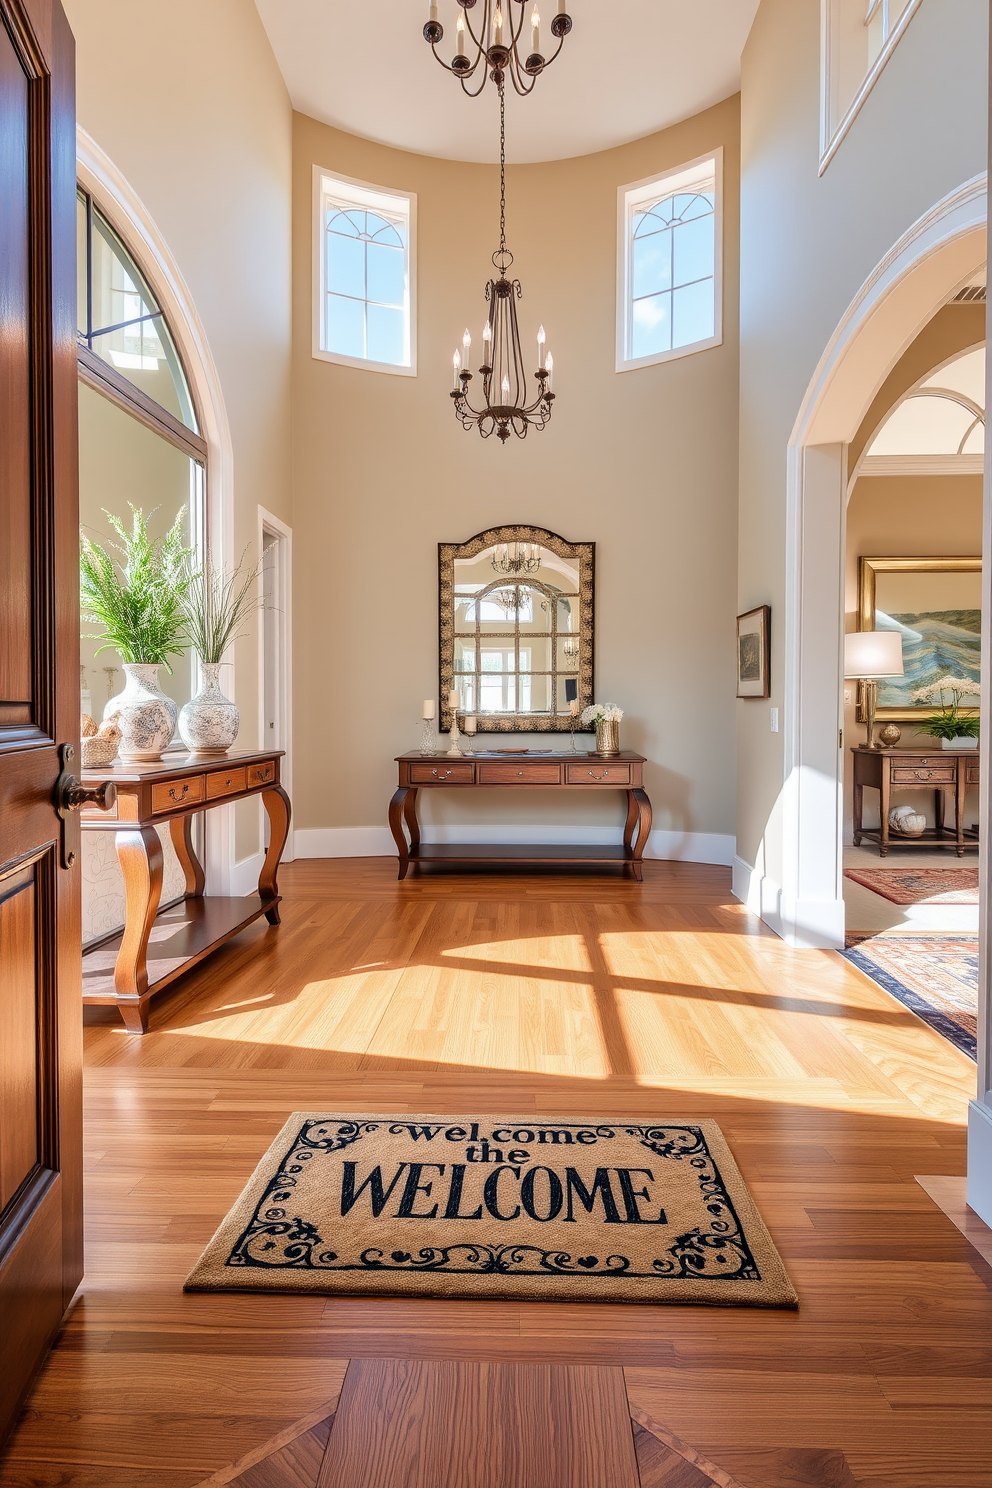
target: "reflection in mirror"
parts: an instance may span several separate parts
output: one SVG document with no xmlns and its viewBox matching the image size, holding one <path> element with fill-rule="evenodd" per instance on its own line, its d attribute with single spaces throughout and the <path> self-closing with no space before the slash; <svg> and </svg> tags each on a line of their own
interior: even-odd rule
<svg viewBox="0 0 992 1488">
<path fill-rule="evenodd" d="M 594 543 L 570 543 L 543 528 L 507 527 L 485 531 L 463 544 L 439 544 L 440 588 L 440 685 L 442 729 L 450 729 L 449 690 L 458 689 L 460 713 L 477 716 L 479 731 L 540 731 L 568 729 L 570 716 L 565 681 L 575 679 L 580 710 L 592 702 L 593 652 Z"/>
</svg>

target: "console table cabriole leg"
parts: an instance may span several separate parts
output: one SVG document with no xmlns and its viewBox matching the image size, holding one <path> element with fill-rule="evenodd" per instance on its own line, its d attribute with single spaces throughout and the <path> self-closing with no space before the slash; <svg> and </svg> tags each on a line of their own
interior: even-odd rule
<svg viewBox="0 0 992 1488">
<path fill-rule="evenodd" d="M 173 846 L 186 878 L 186 897 L 203 897 L 205 885 L 205 872 L 194 851 L 192 839 L 192 814 L 174 817 L 170 820 L 170 829 Z"/>
<path fill-rule="evenodd" d="M 163 878 L 163 856 L 160 838 L 154 826 L 128 828 L 115 832 L 115 846 L 123 874 L 126 900 L 125 929 L 115 965 L 115 988 L 119 999 L 118 1006 L 129 1033 L 144 1033 L 147 1028 L 147 1002 L 140 1002 L 148 990 L 147 951 L 150 934 L 160 902 Z"/>
<path fill-rule="evenodd" d="M 623 841 L 626 854 L 630 858 L 634 831 L 639 818 L 639 807 L 633 790 L 627 790 L 627 796 L 628 808 L 624 831 Z"/>
<path fill-rule="evenodd" d="M 882 857 L 887 855 L 889 846 L 890 778 L 884 762 L 881 767 L 880 790 L 880 837 L 879 852 Z"/>
<path fill-rule="evenodd" d="M 411 788 L 404 802 L 404 818 L 410 837 L 410 851 L 412 852 L 419 846 L 421 837 L 417 812 L 417 804 L 419 792 L 416 788 Z"/>
<path fill-rule="evenodd" d="M 964 833 L 966 782 L 966 761 L 959 756 L 957 762 L 957 774 L 955 792 L 955 817 L 956 853 L 957 857 L 963 857 L 965 848 Z"/>
<path fill-rule="evenodd" d="M 409 864 L 409 850 L 403 826 L 405 815 L 405 804 L 411 788 L 401 785 L 394 793 L 390 802 L 388 816 L 390 830 L 397 847 L 398 857 L 398 879 L 405 879 Z"/>
<path fill-rule="evenodd" d="M 274 899 L 278 894 L 277 873 L 287 839 L 291 817 L 291 807 L 288 795 L 279 784 L 262 793 L 262 801 L 267 814 L 270 828 L 270 839 L 258 883 L 258 893 L 262 900 Z M 265 911 L 265 917 L 269 924 L 278 925 L 281 920 L 278 903 L 274 903 Z"/>
<path fill-rule="evenodd" d="M 649 797 L 643 789 L 638 788 L 629 793 L 636 801 L 638 808 L 637 836 L 633 844 L 633 856 L 631 864 L 634 877 L 638 882 L 643 879 L 642 860 L 650 832 L 653 814 Z"/>
</svg>

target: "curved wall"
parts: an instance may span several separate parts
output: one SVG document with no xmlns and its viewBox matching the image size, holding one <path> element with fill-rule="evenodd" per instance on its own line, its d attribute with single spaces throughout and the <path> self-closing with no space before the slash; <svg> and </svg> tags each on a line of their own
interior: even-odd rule
<svg viewBox="0 0 992 1488">
<path fill-rule="evenodd" d="M 733 827 L 733 732 L 737 469 L 738 99 L 733 98 L 667 131 L 592 157 L 508 169 L 507 236 L 524 289 L 519 308 L 525 352 L 543 321 L 555 359 L 556 411 L 548 429 L 502 447 L 456 425 L 450 404 L 451 356 L 467 322 L 478 348 L 484 316 L 483 292 L 498 234 L 498 169 L 416 156 L 379 146 L 296 115 L 294 131 L 294 259 L 295 813 L 298 854 L 389 851 L 384 812 L 395 784 L 394 755 L 417 746 L 422 699 L 437 696 L 437 542 L 464 540 L 487 526 L 526 521 L 597 545 L 596 696 L 625 708 L 621 743 L 646 754 L 659 853 L 729 862 Z M 617 189 L 719 147 L 724 149 L 724 344 L 659 366 L 615 372 Z M 418 195 L 418 376 L 400 377 L 326 363 L 311 356 L 312 166 Z M 531 829 L 533 841 L 578 819 L 604 832 L 620 823 L 619 804 L 519 792 L 498 801 L 481 793 L 426 803 L 437 831 Z"/>
</svg>

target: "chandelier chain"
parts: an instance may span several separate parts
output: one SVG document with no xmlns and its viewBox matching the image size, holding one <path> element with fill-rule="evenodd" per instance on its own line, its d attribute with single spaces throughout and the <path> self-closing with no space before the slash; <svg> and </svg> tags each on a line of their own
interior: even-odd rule
<svg viewBox="0 0 992 1488">
<path fill-rule="evenodd" d="M 500 253 L 505 257 L 506 250 L 505 231 L 505 90 L 501 76 L 498 86 L 500 105 L 500 181 L 501 185 L 500 204 Z"/>
</svg>

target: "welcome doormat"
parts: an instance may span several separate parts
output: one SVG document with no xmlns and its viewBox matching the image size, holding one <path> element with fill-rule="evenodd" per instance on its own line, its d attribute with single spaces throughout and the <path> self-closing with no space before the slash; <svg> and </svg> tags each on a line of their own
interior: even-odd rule
<svg viewBox="0 0 992 1488">
<path fill-rule="evenodd" d="M 894 903 L 901 905 L 927 904 L 932 905 L 978 905 L 979 877 L 978 867 L 895 869 L 844 869 L 844 876 Z"/>
<path fill-rule="evenodd" d="M 580 1121 L 480 1116 L 406 1116 L 296 1112 L 288 1120 L 189 1276 L 185 1289 L 402 1294 L 441 1297 L 615 1301 L 796 1307 L 797 1295 L 718 1126 L 713 1121 Z"/>
</svg>

